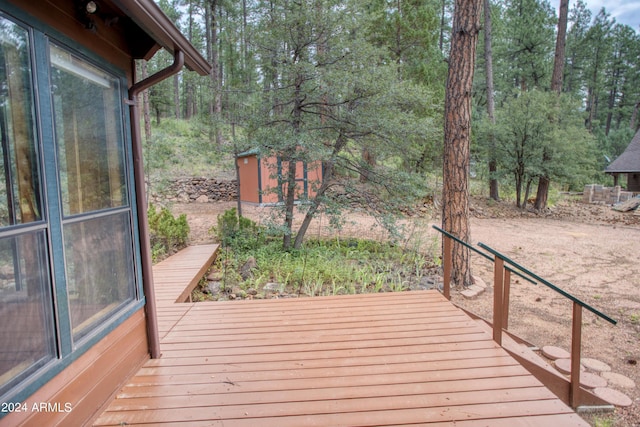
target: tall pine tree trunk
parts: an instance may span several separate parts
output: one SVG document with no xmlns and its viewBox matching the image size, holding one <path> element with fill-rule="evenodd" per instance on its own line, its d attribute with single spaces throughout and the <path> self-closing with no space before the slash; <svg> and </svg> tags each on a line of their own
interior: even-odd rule
<svg viewBox="0 0 640 427">
<path fill-rule="evenodd" d="M 559 15 L 556 45 L 554 60 L 554 65 L 551 84 L 551 90 L 555 92 L 559 95 L 562 90 L 565 56 L 566 35 L 568 16 L 568 4 L 569 0 L 560 0 L 560 11 Z M 547 205 L 548 195 L 550 184 L 550 177 L 546 174 L 539 177 L 537 192 L 534 207 L 537 211 L 545 209 Z M 543 151 L 543 163 L 551 160 L 550 153 L 546 150 Z M 555 118 L 550 119 L 555 121 Z"/>
<path fill-rule="evenodd" d="M 559 94 L 561 94 L 563 82 L 565 57 L 566 35 L 568 20 L 568 6 L 569 0 L 561 0 L 559 8 L 559 17 L 557 29 L 557 35 L 554 62 L 554 66 L 552 75 L 551 90 Z"/>
<path fill-rule="evenodd" d="M 209 55 L 212 66 L 212 71 L 210 75 L 213 95 L 213 100 L 209 107 L 209 112 L 211 116 L 215 135 L 216 145 L 220 146 L 222 143 L 222 133 L 220 125 L 222 109 L 222 87 L 221 83 L 222 77 L 220 58 L 220 52 L 218 36 L 218 21 L 216 13 L 218 6 L 218 0 L 210 0 L 207 6 L 209 10 L 207 13 L 209 17 L 208 38 L 209 45 L 207 51 Z"/>
<path fill-rule="evenodd" d="M 492 45 L 492 31 L 491 8 L 490 0 L 484 0 L 484 35 L 485 49 L 484 53 L 487 97 L 487 112 L 492 128 L 495 124 L 495 110 L 494 91 Z M 490 198 L 494 200 L 499 200 L 499 190 L 498 181 L 496 177 L 497 167 L 495 137 L 492 129 L 489 138 L 489 176 Z"/>
<path fill-rule="evenodd" d="M 469 172 L 472 88 L 477 41 L 480 28 L 480 18 L 483 0 L 456 0 L 455 4 L 445 102 L 443 181 L 443 229 L 467 242 L 470 238 L 469 219 Z M 469 250 L 465 247 L 456 243 L 453 248 L 453 264 L 451 281 L 454 286 L 467 286 L 472 284 L 470 267 Z"/>
<path fill-rule="evenodd" d="M 637 130 L 636 122 L 637 122 L 638 113 L 640 109 L 640 102 L 639 102 L 635 104 L 634 111 L 633 111 L 630 123 L 630 129 L 634 132 L 638 131 Z"/>
</svg>

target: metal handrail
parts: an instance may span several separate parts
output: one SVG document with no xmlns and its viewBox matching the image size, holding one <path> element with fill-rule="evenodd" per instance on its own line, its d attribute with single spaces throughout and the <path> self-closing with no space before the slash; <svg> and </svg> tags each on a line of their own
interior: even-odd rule
<svg viewBox="0 0 640 427">
<path fill-rule="evenodd" d="M 477 243 L 481 248 L 491 253 L 493 257 L 487 255 L 435 225 L 432 227 L 445 235 L 444 242 L 443 260 L 444 270 L 444 284 L 443 289 L 445 298 L 450 299 L 450 284 L 448 278 L 451 274 L 452 242 L 455 241 L 491 260 L 494 264 L 494 295 L 492 328 L 494 340 L 498 345 L 502 345 L 502 332 L 508 328 L 510 285 L 510 274 L 514 273 L 535 284 L 534 279 L 572 301 L 573 308 L 571 342 L 571 363 L 570 386 L 563 398 L 575 409 L 582 401 L 580 387 L 580 377 L 582 310 L 585 308 L 605 320 L 616 326 L 617 321 L 599 311 L 577 298 L 483 243 Z M 520 272 L 511 269 L 507 264 L 517 268 Z"/>
<path fill-rule="evenodd" d="M 505 262 L 517 268 L 521 271 L 548 287 L 574 302 L 590 311 L 605 320 L 616 326 L 617 321 L 613 319 L 572 295 L 546 280 L 537 275 L 499 252 L 480 242 L 477 245 L 486 250 L 495 256 L 500 258 Z"/>
<path fill-rule="evenodd" d="M 432 225 L 432 229 L 433 228 L 441 233 L 480 255 L 492 262 L 494 262 L 494 258 L 472 246 L 466 242 L 447 232 L 436 225 Z M 510 268 L 506 267 L 507 270 L 528 281 L 533 284 L 538 284 L 534 280 L 517 271 Z"/>
</svg>

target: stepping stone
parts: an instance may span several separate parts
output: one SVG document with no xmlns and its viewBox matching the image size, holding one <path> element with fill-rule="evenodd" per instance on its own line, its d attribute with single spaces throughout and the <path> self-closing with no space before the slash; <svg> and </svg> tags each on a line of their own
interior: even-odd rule
<svg viewBox="0 0 640 427">
<path fill-rule="evenodd" d="M 570 353 L 563 349 L 555 346 L 544 346 L 541 350 L 542 354 L 548 358 L 553 360 L 560 359 L 570 359 Z"/>
<path fill-rule="evenodd" d="M 484 291 L 484 289 L 476 287 L 475 286 L 475 289 L 473 285 L 468 288 L 460 292 L 461 295 L 468 299 L 472 299 L 478 296 L 478 294 Z"/>
<path fill-rule="evenodd" d="M 633 402 L 629 397 L 622 393 L 616 390 L 609 388 L 597 388 L 593 390 L 594 394 L 613 405 L 623 407 L 631 406 Z"/>
<path fill-rule="evenodd" d="M 617 373 L 611 372 L 604 372 L 600 374 L 608 381 L 610 386 L 616 386 L 624 388 L 635 388 L 635 382 L 629 378 L 623 375 Z"/>
<path fill-rule="evenodd" d="M 565 358 L 561 358 L 563 359 L 558 359 L 554 362 L 557 370 L 564 374 L 570 374 L 571 370 L 571 359 Z M 581 364 L 580 367 L 581 373 L 585 369 Z"/>
<path fill-rule="evenodd" d="M 478 276 L 473 276 L 473 286 L 477 286 L 483 289 L 483 290 L 487 288 L 487 286 L 483 279 Z"/>
<path fill-rule="evenodd" d="M 589 358 L 581 358 L 581 364 L 589 370 L 597 372 L 607 372 L 611 371 L 611 367 L 605 363 L 595 359 Z"/>
<path fill-rule="evenodd" d="M 591 389 L 598 388 L 602 388 L 606 387 L 608 383 L 606 379 L 596 374 L 591 373 L 587 372 L 581 372 L 580 377 L 580 385 L 586 388 Z"/>
</svg>

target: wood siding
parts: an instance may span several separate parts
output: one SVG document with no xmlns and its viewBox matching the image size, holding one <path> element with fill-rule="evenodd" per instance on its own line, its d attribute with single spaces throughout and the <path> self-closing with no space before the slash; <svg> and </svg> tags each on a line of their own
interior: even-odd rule
<svg viewBox="0 0 640 427">
<path fill-rule="evenodd" d="M 133 39 L 144 40 L 147 45 L 151 42 L 147 35 L 139 32 L 133 38 L 133 34 L 128 37 L 124 28 L 117 26 L 113 28 L 107 27 L 102 19 L 95 19 L 97 27 L 95 31 L 86 29 L 76 17 L 75 2 L 64 0 L 41 0 L 35 1 L 13 0 L 7 0 L 37 19 L 50 26 L 89 50 L 96 53 L 127 73 L 127 78 L 129 82 L 133 81 L 132 66 L 132 53 Z M 109 2 L 102 1 L 100 6 L 105 7 Z"/>
<path fill-rule="evenodd" d="M 140 367 L 148 357 L 146 327 L 144 311 L 140 309 L 132 316 L 26 400 L 28 412 L 12 413 L 0 420 L 0 427 L 19 426 L 32 427 L 53 426 L 79 426 L 84 425 L 101 412 L 113 397 L 115 393 Z M 39 403 L 58 405 L 59 410 L 33 411 L 33 405 Z"/>
</svg>

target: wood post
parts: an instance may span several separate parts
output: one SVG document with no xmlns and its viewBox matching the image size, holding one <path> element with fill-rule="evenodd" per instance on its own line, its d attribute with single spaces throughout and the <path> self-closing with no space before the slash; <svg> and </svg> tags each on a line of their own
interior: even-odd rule
<svg viewBox="0 0 640 427">
<path fill-rule="evenodd" d="M 493 318 L 493 339 L 498 345 L 502 345 L 502 333 L 503 311 L 503 301 L 504 297 L 503 293 L 504 275 L 504 260 L 498 257 L 495 257 L 494 264 L 494 295 Z"/>
<path fill-rule="evenodd" d="M 444 295 L 447 300 L 451 300 L 450 291 L 450 285 L 452 269 L 452 259 L 453 255 L 452 251 L 453 247 L 451 238 L 443 234 L 443 246 L 444 244 L 443 253 L 443 291 Z"/>
<path fill-rule="evenodd" d="M 505 268 L 504 271 L 503 296 L 503 300 L 502 305 L 503 309 L 502 314 L 502 326 L 504 330 L 508 330 L 509 309 L 510 299 L 510 287 L 511 271 Z"/>
<path fill-rule="evenodd" d="M 571 345 L 571 368 L 570 401 L 571 405 L 574 409 L 580 404 L 580 370 L 581 348 L 581 336 L 582 314 L 582 306 L 576 302 L 573 302 L 572 338 Z"/>
</svg>

